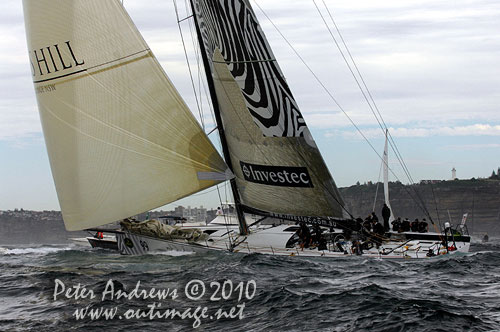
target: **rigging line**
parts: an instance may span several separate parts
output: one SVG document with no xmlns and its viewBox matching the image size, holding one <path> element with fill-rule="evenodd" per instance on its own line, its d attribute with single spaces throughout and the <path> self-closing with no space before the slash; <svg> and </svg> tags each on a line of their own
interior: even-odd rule
<svg viewBox="0 0 500 332">
<path fill-rule="evenodd" d="M 353 218 L 354 218 L 350 212 L 339 200 L 336 196 L 334 192 L 333 194 L 328 187 L 325 184 L 321 183 L 320 184 L 330 195 L 338 204 L 341 208 L 345 211 Z M 244 126 L 243 126 L 245 130 L 254 144 L 257 148 L 262 154 L 262 155 L 267 162 L 272 165 L 273 163 L 269 160 L 267 155 L 259 148 L 257 143 L 253 140 L 252 136 L 248 130 L 249 129 Z M 302 154 L 298 153 L 297 154 L 302 160 L 304 162 L 307 164 L 307 160 L 306 159 Z M 242 124 L 244 123 L 237 111 L 235 112 L 234 113 Z M 233 103 L 231 99 L 227 100 L 231 105 L 233 109 L 237 109 L 235 105 Z M 226 94 L 227 95 L 229 95 L 224 84 L 221 84 L 222 88 Z M 216 72 L 217 70 L 214 66 L 214 71 Z M 279 128 L 283 129 L 282 127 Z"/>
<path fill-rule="evenodd" d="M 383 159 L 376 150 L 373 146 L 367 139 L 361 131 L 347 114 L 337 101 L 329 91 L 319 79 L 317 76 L 307 64 L 304 60 L 291 44 L 281 32 L 274 23 L 269 17 L 263 10 L 256 1 L 254 1 L 258 7 L 261 11 L 271 23 L 282 37 L 287 43 L 315 78 L 341 110 L 351 122 L 351 123 L 358 131 L 372 148 L 372 149 L 379 157 L 383 162 Z M 354 218 L 350 211 L 348 211 L 346 207 L 342 204 L 338 200 L 335 193 L 330 192 L 330 189 L 323 185 L 323 186 L 334 200 L 341 206 L 343 210 L 347 212 L 352 218 Z M 305 157 L 300 154 L 297 154 L 305 161 Z M 397 177 L 391 170 L 392 174 L 393 173 L 397 179 Z"/>
<path fill-rule="evenodd" d="M 205 123 L 202 99 L 202 95 L 200 85 L 200 72 L 199 59 L 196 46 L 192 48 L 195 50 L 195 55 L 197 62 L 198 78 L 198 82 L 199 102 L 194 85 L 194 81 L 193 76 L 190 68 L 190 76 L 192 81 L 193 89 L 195 93 L 195 99 L 197 103 L 198 108 L 200 117 L 200 120 L 202 123 L 205 132 Z M 185 3 L 186 17 L 189 18 L 193 17 L 193 14 L 189 11 L 187 1 Z M 188 20 L 192 43 L 195 44 L 193 36 L 192 25 L 192 20 Z M 187 58 L 186 48 L 184 45 L 184 50 Z M 179 23 L 179 30 L 180 28 L 180 21 Z M 189 61 L 188 64 L 189 67 Z M 182 33 L 181 36 L 182 38 Z M 183 42 L 184 44 L 184 39 Z"/>
<path fill-rule="evenodd" d="M 227 180 L 224 184 L 224 189 L 225 201 L 228 202 L 229 202 L 228 197 L 228 184 Z"/>
<path fill-rule="evenodd" d="M 360 78 L 367 93 L 366 94 L 352 69 L 352 68 L 343 51 L 332 32 L 319 8 L 314 0 L 313 1 L 315 6 L 334 42 L 342 56 L 349 70 L 369 107 L 377 122 L 384 133 L 388 130 L 387 126 L 369 89 L 348 47 L 335 21 L 324 0 L 323 3 L 333 23 L 351 60 Z M 405 174 L 411 183 L 415 183 L 412 179 L 408 169 L 401 156 L 392 137 L 391 136 L 390 144 Z M 374 106 L 377 112 L 375 114 Z M 369 99 L 366 97 L 368 93 Z M 373 106 L 371 105 L 370 100 L 373 104 Z"/>
<path fill-rule="evenodd" d="M 200 193 L 190 195 L 190 197 L 198 196 L 202 196 L 212 192 L 218 189 L 216 188 L 212 188 L 212 189 L 208 191 L 204 191 Z"/>
<path fill-rule="evenodd" d="M 366 89 L 366 94 L 353 70 L 343 51 L 325 19 L 315 0 L 312 0 L 317 10 L 332 38 L 347 66 L 356 83 L 369 107 L 377 122 L 384 133 L 388 130 L 387 126 L 384 121 L 382 116 L 366 83 L 350 51 L 335 21 L 324 0 L 323 3 L 337 32 L 339 35 L 353 65 L 362 82 L 365 89 Z M 409 172 L 400 155 L 399 150 L 395 149 L 395 143 L 391 136 L 390 145 L 402 167 L 405 174 L 407 176 L 411 183 L 414 183 Z M 377 113 L 374 112 L 376 108 Z M 373 105 L 370 103 L 370 99 Z M 367 93 L 369 97 L 368 100 Z"/>
<path fill-rule="evenodd" d="M 324 0 L 322 0 L 324 6 L 346 50 L 359 76 L 374 107 L 377 112 L 379 117 L 382 122 L 383 128 L 379 121 L 379 125 L 384 129 L 387 130 L 388 128 L 373 97 L 357 65 L 343 36 L 334 19 L 332 14 Z M 391 136 L 390 139 L 391 147 L 397 156 L 400 155 L 399 151 L 393 138 Z M 409 171 L 404 163 L 402 156 L 401 156 L 402 166 L 408 171 L 409 179 L 413 184 Z M 325 23 L 337 46 L 342 53 L 341 49 L 333 36 L 328 26 L 325 21 Z M 323 17 L 317 6 L 316 7 L 323 19 Z M 376 114 L 374 115 L 378 122 L 378 118 Z M 370 107 L 373 113 L 373 108 Z M 363 91 L 360 86 L 361 91 Z M 314 4 L 316 4 L 313 0 Z M 391 145 L 394 144 L 394 146 Z"/>
<path fill-rule="evenodd" d="M 172 0 L 175 8 L 176 17 L 178 22 L 178 26 L 183 46 L 186 60 L 188 67 L 189 72 L 192 85 L 195 96 L 197 106 L 203 131 L 205 131 L 205 126 L 204 121 L 199 103 L 198 104 L 198 99 L 195 84 L 194 82 L 191 68 L 187 51 L 183 35 L 181 26 L 179 20 L 179 16 L 177 4 L 176 0 Z"/>
<path fill-rule="evenodd" d="M 217 122 L 215 116 L 214 111 L 211 100 L 211 95 L 210 97 L 207 88 L 208 82 L 206 81 L 206 77 L 202 74 L 205 70 L 203 61 L 200 61 L 201 54 L 202 50 L 200 49 L 199 45 L 196 41 L 196 29 L 193 29 L 194 22 L 190 19 L 189 26 L 191 35 L 191 39 L 193 43 L 193 48 L 195 52 L 195 56 L 197 60 L 198 72 L 198 79 L 200 95 L 200 103 L 203 107 L 203 101 L 202 97 L 204 93 L 209 110 L 209 113 L 213 122 L 215 126 L 207 135 L 211 134 L 213 131 L 218 130 Z M 217 139 L 219 151 L 223 150 L 221 140 Z M 188 4 L 188 0 L 185 0 L 186 11 L 190 10 L 190 6 Z M 194 14 L 191 15 L 194 17 Z"/>
<path fill-rule="evenodd" d="M 178 23 L 180 23 L 191 18 L 193 15 L 189 15 L 191 16 L 188 16 L 178 21 Z"/>
<path fill-rule="evenodd" d="M 431 183 L 431 188 L 433 196 L 436 209 L 437 218 L 438 218 L 439 227 L 441 228 L 441 224 L 439 216 L 439 212 L 436 198 L 434 190 L 432 183 L 432 180 Z M 431 222 L 433 222 L 432 220 L 431 218 Z"/>
<path fill-rule="evenodd" d="M 324 0 L 322 0 L 324 6 L 337 32 L 340 37 L 343 44 L 359 76 L 374 107 L 378 114 L 383 125 L 382 129 L 388 129 L 386 124 L 374 99 L 354 59 L 341 32 L 336 23 L 327 5 Z M 389 142 L 391 147 L 399 161 L 406 175 L 410 181 L 410 183 L 414 183 L 413 179 L 395 142 L 393 138 L 389 134 L 390 138 Z M 337 46 L 339 46 L 332 34 L 328 26 L 325 21 L 325 23 Z M 376 114 L 374 114 L 375 117 L 379 123 L 382 128 L 382 126 L 380 123 Z M 316 7 L 323 19 L 323 17 L 317 6 Z M 373 109 L 369 103 L 371 109 L 373 113 Z M 315 1 L 313 0 L 314 4 L 316 5 Z M 342 53 L 341 49 L 338 50 Z"/>
<path fill-rule="evenodd" d="M 411 188 L 419 201 L 419 204 L 421 204 L 421 208 L 426 215 L 432 220 L 432 218 L 429 212 L 423 199 L 417 190 L 416 187 L 415 183 L 410 173 L 408 168 L 401 155 L 389 131 L 388 132 L 389 140 L 389 144 L 394 152 L 405 174 L 409 180 L 411 185 Z M 409 196 L 413 198 L 412 199 L 416 201 L 411 195 Z M 405 186 L 405 191 L 406 189 L 409 194 L 409 191 L 408 191 Z M 391 173 L 393 173 L 391 169 Z"/>
<path fill-rule="evenodd" d="M 374 109 L 369 100 L 366 94 L 352 68 L 338 42 L 325 19 L 315 0 L 312 1 L 318 12 L 328 31 L 339 51 L 356 83 L 362 94 L 364 98 L 376 119 L 379 125 L 384 133 L 385 135 L 385 131 L 378 117 L 375 113 Z M 359 75 L 359 70 L 358 73 Z"/>
<path fill-rule="evenodd" d="M 257 0 L 254 0 L 254 2 L 259 9 L 272 25 L 295 54 L 309 71 L 324 90 L 339 108 L 342 112 L 348 119 L 353 126 L 363 138 L 379 158 L 379 159 L 383 160 L 382 156 L 379 153 L 374 147 L 361 130 L 354 122 L 332 94 L 301 56 L 298 52 L 283 34 L 276 25 L 270 18 L 267 14 L 257 2 Z M 426 210 L 425 206 L 420 206 L 421 203 L 414 199 L 413 197 L 405 186 L 405 190 L 412 199 L 418 204 L 419 208 L 423 210 L 426 214 Z M 397 179 L 401 182 L 398 177 L 390 167 L 387 167 L 395 177 Z M 350 213 L 346 209 L 346 212 Z"/>
<path fill-rule="evenodd" d="M 403 169 L 405 173 L 409 179 L 412 185 L 413 183 L 412 188 L 416 195 L 420 200 L 425 209 L 425 211 L 429 217 L 430 219 L 430 214 L 428 211 L 422 198 L 418 192 L 416 188 L 415 183 L 400 153 L 396 145 L 392 145 L 391 141 L 394 142 L 389 132 L 390 141 L 388 142 L 390 143 L 393 150 L 393 152 L 395 147 L 396 151 L 397 151 L 396 156 L 403 167 Z"/>
<path fill-rule="evenodd" d="M 212 104 L 207 88 L 208 83 L 207 83 L 205 75 L 201 74 L 205 71 L 204 68 L 204 62 L 199 60 L 202 56 L 201 51 L 199 44 L 195 41 L 197 40 L 196 34 L 196 30 L 193 26 L 194 24 L 194 20 L 189 20 L 189 25 L 193 47 L 197 61 L 198 71 L 198 77 L 200 96 L 200 103 L 203 108 L 203 101 L 202 97 L 204 93 L 204 95 L 209 109 L 209 113 L 212 119 L 213 123 L 217 126 L 217 122 L 216 121 Z M 194 15 L 191 10 L 191 6 L 188 4 L 188 0 L 185 0 L 186 14 L 194 18 Z M 200 90 L 203 88 L 203 91 Z"/>
<path fill-rule="evenodd" d="M 214 63 L 224 63 L 228 65 L 231 64 L 238 64 L 251 63 L 255 63 L 272 62 L 276 62 L 276 59 L 266 59 L 262 60 L 257 60 L 239 61 L 211 61 Z"/>
<path fill-rule="evenodd" d="M 207 84 L 206 80 L 202 80 L 206 77 L 200 73 L 204 70 L 204 66 L 203 62 L 201 62 L 198 69 L 199 73 L 198 77 L 200 78 L 199 81 L 200 85 L 203 89 L 204 94 L 209 108 L 209 113 L 215 126 L 207 135 L 207 136 L 211 134 L 214 130 L 219 130 L 215 116 L 212 104 L 210 99 L 211 97 L 207 91 Z M 198 44 L 194 41 L 195 39 L 193 38 L 194 50 L 198 50 L 197 54 L 197 58 L 198 62 L 201 55 L 201 51 Z M 215 140 L 218 142 L 219 151 L 223 151 L 222 144 L 219 138 Z M 201 97 L 203 94 L 200 87 L 200 102 L 203 102 Z M 191 21 L 190 22 L 191 25 Z"/>
<path fill-rule="evenodd" d="M 332 15 L 324 0 L 322 1 L 338 34 L 339 35 L 346 50 L 354 66 L 373 105 L 372 106 L 352 69 L 343 52 L 340 46 L 328 25 L 315 0 L 312 0 L 325 25 L 337 47 L 357 84 L 371 111 L 383 132 L 388 131 L 387 126 L 373 97 L 356 63 Z M 407 166 L 392 136 L 390 136 L 389 143 L 405 174 L 411 184 L 415 183 Z M 430 217 L 430 215 L 422 199 L 414 187 L 412 187 L 424 208 L 424 212 Z"/>
<path fill-rule="evenodd" d="M 379 171 L 379 177 L 378 177 L 376 189 L 374 203 L 373 202 L 373 207 L 372 211 L 375 211 L 375 209 L 377 198 L 379 185 L 382 171 L 383 166 L 385 162 L 384 160 L 381 164 Z"/>
<path fill-rule="evenodd" d="M 346 116 L 353 126 L 368 144 L 380 159 L 383 160 L 382 156 L 378 152 L 356 124 L 354 122 L 344 109 L 332 94 L 302 57 L 298 52 L 283 34 L 275 24 L 259 5 L 256 0 L 254 2 L 263 14 L 269 21 L 284 40 L 309 71 L 324 90 L 339 108 L 345 116 Z M 389 168 L 392 174 L 397 178 L 393 171 Z"/>
<path fill-rule="evenodd" d="M 224 217 L 224 222 L 226 227 L 227 235 L 229 242 L 229 244 L 232 251 L 233 247 L 234 249 L 230 234 L 229 225 L 227 218 L 226 213 L 224 213 L 224 209 L 222 200 L 221 195 L 219 189 L 219 185 L 216 185 L 217 189 L 220 205 L 222 211 L 223 219 Z"/>
<path fill-rule="evenodd" d="M 322 0 L 324 6 L 327 11 L 332 22 L 349 56 L 364 87 L 380 118 L 383 124 L 383 128 L 379 122 L 379 124 L 383 129 L 388 129 L 379 111 L 377 106 L 367 85 L 353 57 L 333 17 L 327 5 L 324 0 Z M 348 63 L 343 54 L 334 36 L 333 35 L 320 10 L 316 4 L 315 0 L 313 1 L 318 11 L 331 35 L 342 54 L 346 63 Z M 374 115 L 378 122 L 377 114 Z M 356 80 L 356 81 L 359 87 L 359 82 Z M 362 91 L 364 96 L 362 88 L 360 87 Z M 351 72 L 352 74 L 352 70 L 350 67 Z M 353 76 L 355 77 L 353 72 Z M 373 113 L 373 107 L 372 110 Z"/>
<path fill-rule="evenodd" d="M 198 84 L 199 98 L 199 102 L 201 106 L 202 111 L 202 115 L 204 116 L 203 99 L 201 88 L 203 82 L 200 61 L 201 52 L 196 44 L 196 39 L 195 34 L 193 31 L 193 20 L 188 20 L 189 28 L 194 51 L 197 64 L 197 74 Z M 188 5 L 188 1 L 186 0 L 185 3 L 186 13 L 189 17 L 194 18 L 194 14 L 190 11 L 190 6 Z"/>
<path fill-rule="evenodd" d="M 354 127 L 369 145 L 376 154 L 377 154 L 381 160 L 382 158 L 380 155 L 371 143 L 358 127 L 332 94 L 310 67 L 292 45 L 266 13 L 265 13 L 256 0 L 254 2 L 264 15 L 269 21 L 295 54 L 301 61 L 306 67 L 323 89 L 342 112 L 348 119 Z"/>
</svg>

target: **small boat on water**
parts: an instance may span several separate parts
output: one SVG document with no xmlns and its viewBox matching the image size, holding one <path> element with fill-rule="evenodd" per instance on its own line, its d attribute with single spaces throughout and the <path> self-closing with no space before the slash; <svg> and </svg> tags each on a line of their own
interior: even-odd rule
<svg viewBox="0 0 500 332">
<path fill-rule="evenodd" d="M 110 230 L 102 230 L 101 233 L 103 233 L 102 236 L 90 236 L 79 238 L 70 238 L 71 241 L 77 245 L 84 246 L 89 246 L 89 245 L 93 248 L 100 248 L 105 249 L 118 250 L 118 246 L 115 234 L 114 235 L 104 234 Z"/>
<path fill-rule="evenodd" d="M 465 227 L 453 229 L 449 225 L 435 233 L 377 233 L 362 229 L 345 204 L 262 30 L 249 1 L 195 0 L 189 1 L 201 56 L 222 148 L 222 157 L 188 108 L 137 29 L 119 0 L 23 0 L 30 63 L 48 153 L 65 225 L 68 230 L 80 230 L 96 227 L 159 207 L 229 180 L 235 204 L 235 217 L 223 216 L 209 225 L 170 225 L 157 221 L 134 223 L 124 220 L 121 231 L 115 232 L 118 249 L 125 254 L 142 254 L 155 250 L 223 251 L 277 255 L 339 257 L 354 255 L 393 259 L 426 258 L 469 251 L 470 240 Z M 103 239 L 92 240 L 91 244 L 104 245 Z M 253 222 L 248 220 L 249 215 L 258 216 Z"/>
</svg>

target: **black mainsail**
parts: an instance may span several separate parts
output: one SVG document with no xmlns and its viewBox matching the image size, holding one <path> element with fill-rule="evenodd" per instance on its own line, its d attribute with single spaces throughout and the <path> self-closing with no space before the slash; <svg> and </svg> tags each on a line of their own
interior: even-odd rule
<svg viewBox="0 0 500 332">
<path fill-rule="evenodd" d="M 198 36 L 216 115 L 220 119 L 218 124 L 225 151 L 224 156 L 236 177 L 233 186 L 238 206 L 244 211 L 276 216 L 299 217 L 325 217 L 342 218 L 346 217 L 343 201 L 305 122 L 295 100 L 253 11 L 247 0 L 191 0 Z"/>
</svg>

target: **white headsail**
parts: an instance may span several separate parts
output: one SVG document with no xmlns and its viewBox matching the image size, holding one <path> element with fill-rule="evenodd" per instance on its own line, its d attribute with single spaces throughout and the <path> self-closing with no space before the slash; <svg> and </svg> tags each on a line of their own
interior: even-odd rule
<svg viewBox="0 0 500 332">
<path fill-rule="evenodd" d="M 118 0 L 23 0 L 29 54 L 40 115 L 52 171 L 65 224 L 68 230 L 78 230 L 100 225 L 127 217 L 171 202 L 213 185 L 231 176 L 226 165 L 201 128 L 153 55 L 123 7 Z"/>
<path fill-rule="evenodd" d="M 242 205 L 250 209 L 296 216 L 324 216 L 341 218 L 345 216 L 344 203 L 312 137 L 255 15 L 247 0 L 192 0 L 196 21 L 201 37 L 201 44 L 208 61 L 210 78 L 213 82 L 215 94 L 223 124 L 225 138 Z"/>
</svg>

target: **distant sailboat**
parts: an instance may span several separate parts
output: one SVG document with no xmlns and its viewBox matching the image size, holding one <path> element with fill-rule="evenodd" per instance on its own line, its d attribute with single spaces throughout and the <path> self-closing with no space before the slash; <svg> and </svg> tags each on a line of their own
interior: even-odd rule
<svg viewBox="0 0 500 332">
<path fill-rule="evenodd" d="M 384 183 L 384 201 L 387 207 L 390 209 L 391 213 L 389 220 L 389 223 L 393 221 L 395 219 L 394 217 L 394 213 L 391 206 L 390 202 L 389 193 L 389 178 L 388 149 L 388 130 L 386 130 L 385 141 L 383 157 L 383 162 L 382 160 L 383 165 Z"/>
<path fill-rule="evenodd" d="M 334 257 L 355 254 L 386 258 L 418 258 L 456 251 L 468 251 L 470 239 L 465 236 L 455 239 L 455 249 L 443 248 L 441 241 L 402 238 L 392 239 L 382 235 L 364 234 L 348 211 L 310 132 L 253 11 L 248 1 L 190 0 L 224 158 L 220 156 L 187 107 L 118 0 L 23 0 L 30 60 L 40 113 L 52 171 L 67 230 L 81 230 L 119 220 L 169 203 L 227 180 L 231 182 L 239 226 L 230 224 L 201 227 L 174 227 L 146 222 L 143 233 L 133 224 L 115 235 L 122 253 L 139 254 L 158 249 L 195 250 L 229 250 L 235 252 Z M 254 214 L 262 218 L 249 225 L 244 214 Z M 283 223 L 277 226 L 258 222 L 270 218 Z"/>
</svg>

